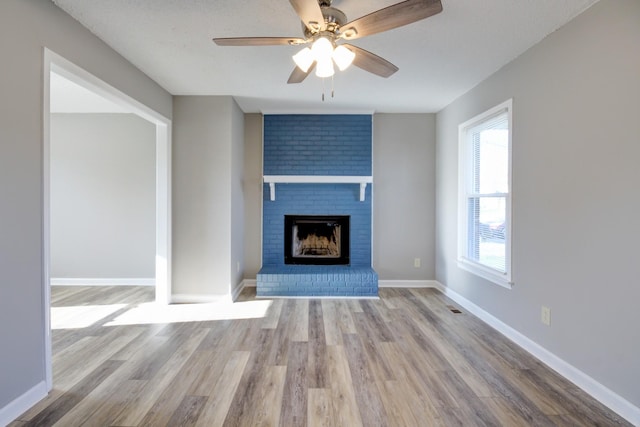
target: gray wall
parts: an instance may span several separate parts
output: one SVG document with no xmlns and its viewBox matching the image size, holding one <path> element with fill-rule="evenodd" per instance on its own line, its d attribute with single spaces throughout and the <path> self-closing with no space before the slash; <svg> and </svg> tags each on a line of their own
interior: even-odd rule
<svg viewBox="0 0 640 427">
<path fill-rule="evenodd" d="M 261 267 L 262 259 L 261 253 L 262 243 L 261 237 L 262 233 L 262 196 L 263 178 L 262 174 L 263 120 L 263 114 L 245 114 L 245 122 L 244 171 L 243 186 L 245 200 L 244 249 L 244 279 L 255 279 L 258 272 Z"/>
<path fill-rule="evenodd" d="M 155 125 L 132 114 L 65 114 L 51 114 L 50 131 L 50 188 L 51 278 L 154 278 L 155 271 Z"/>
<path fill-rule="evenodd" d="M 374 129 L 373 136 L 373 266 L 381 280 L 434 280 L 435 273 L 435 114 L 375 114 L 373 122 Z M 421 268 L 414 268 L 414 258 L 421 258 Z"/>
<path fill-rule="evenodd" d="M 48 47 L 151 108 L 170 118 L 172 105 L 170 95 L 48 0 L 2 0 L 0 4 L 0 55 L 3 65 L 0 83 L 0 246 L 0 358 L 0 411 L 17 398 L 45 380 L 43 254 L 43 171 L 42 167 L 43 141 L 43 47 Z"/>
<path fill-rule="evenodd" d="M 640 402 L 638 361 L 640 357 L 640 313 L 637 308 L 640 295 L 637 241 L 640 236 L 638 185 L 640 177 L 638 136 L 640 132 L 640 3 L 636 0 L 602 0 L 437 114 L 437 230 L 436 277 L 441 282 L 637 406 Z M 458 145 L 457 125 L 512 96 L 513 102 L 513 266 L 514 289 L 506 290 L 459 269 L 456 264 L 456 241 Z M 551 308 L 551 327 L 544 326 L 539 319 L 542 304 Z"/>
<path fill-rule="evenodd" d="M 239 291 L 244 275 L 244 221 L 245 217 L 244 188 L 244 142 L 245 138 L 244 134 L 245 124 L 244 114 L 234 100 L 231 106 L 231 156 L 230 160 L 231 166 L 230 174 L 231 186 L 231 201 L 230 250 L 231 254 L 230 261 L 231 280 L 230 285 L 230 295 Z"/>
<path fill-rule="evenodd" d="M 241 280 L 242 271 L 237 272 L 236 265 L 242 261 L 243 242 L 242 225 L 244 216 L 242 188 L 244 118 L 233 98 L 222 96 L 175 96 L 174 101 L 172 192 L 173 202 L 173 274 L 172 293 L 190 298 L 197 296 L 228 296 Z"/>
</svg>

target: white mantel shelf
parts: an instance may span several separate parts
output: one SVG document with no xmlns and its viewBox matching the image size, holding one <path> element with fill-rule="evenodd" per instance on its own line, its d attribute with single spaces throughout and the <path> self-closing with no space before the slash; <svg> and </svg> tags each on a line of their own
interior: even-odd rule
<svg viewBox="0 0 640 427">
<path fill-rule="evenodd" d="M 269 184 L 270 190 L 270 200 L 275 202 L 275 184 L 283 183 L 292 184 L 306 184 L 310 183 L 315 184 L 360 184 L 360 201 L 365 201 L 365 195 L 366 185 L 373 182 L 372 176 L 337 176 L 315 175 L 310 176 L 296 175 L 265 175 L 263 179 L 265 183 Z"/>
</svg>

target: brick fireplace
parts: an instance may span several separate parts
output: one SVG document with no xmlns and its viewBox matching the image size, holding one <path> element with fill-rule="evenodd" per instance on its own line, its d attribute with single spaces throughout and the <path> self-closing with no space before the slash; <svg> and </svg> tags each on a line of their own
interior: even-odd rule
<svg viewBox="0 0 640 427">
<path fill-rule="evenodd" d="M 265 177 L 293 178 L 274 185 L 265 182 L 263 194 L 263 234 L 262 245 L 263 267 L 257 277 L 257 296 L 332 296 L 377 297 L 377 275 L 371 267 L 372 242 L 371 238 L 372 186 L 372 115 L 264 115 L 264 149 L 263 170 Z M 286 254 L 291 237 L 286 238 L 285 218 L 294 216 L 309 218 L 315 216 L 323 219 L 339 217 L 348 218 L 347 262 L 335 263 L 325 260 L 314 265 L 303 262 L 287 262 Z M 327 234 L 320 246 L 332 243 L 332 238 L 325 229 L 317 234 Z M 368 183 L 359 183 L 360 178 L 369 179 Z"/>
</svg>

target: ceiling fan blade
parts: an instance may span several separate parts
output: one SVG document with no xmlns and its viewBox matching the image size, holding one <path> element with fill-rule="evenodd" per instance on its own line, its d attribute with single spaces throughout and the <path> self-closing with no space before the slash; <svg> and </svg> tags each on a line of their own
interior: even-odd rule
<svg viewBox="0 0 640 427">
<path fill-rule="evenodd" d="M 299 38 L 269 37 L 238 37 L 236 38 L 214 38 L 213 41 L 220 46 L 258 46 L 281 45 L 298 45 L 306 43 L 305 39 Z"/>
<path fill-rule="evenodd" d="M 314 62 L 310 67 L 307 72 L 302 71 L 298 66 L 295 67 L 290 76 L 287 82 L 288 84 L 299 83 L 300 83 L 306 79 L 306 78 L 315 68 L 316 63 Z"/>
<path fill-rule="evenodd" d="M 387 78 L 400 69 L 398 67 L 386 60 L 368 51 L 349 44 L 342 44 L 356 54 L 352 64 L 364 70 L 382 77 Z"/>
<path fill-rule="evenodd" d="M 320 31 L 324 25 L 325 21 L 321 9 L 317 0 L 289 0 L 292 6 L 307 28 L 313 33 Z"/>
<path fill-rule="evenodd" d="M 381 9 L 345 24 L 340 29 L 343 39 L 350 40 L 374 34 L 403 26 L 426 18 L 439 13 L 442 11 L 442 5 L 440 0 L 407 0 Z"/>
</svg>

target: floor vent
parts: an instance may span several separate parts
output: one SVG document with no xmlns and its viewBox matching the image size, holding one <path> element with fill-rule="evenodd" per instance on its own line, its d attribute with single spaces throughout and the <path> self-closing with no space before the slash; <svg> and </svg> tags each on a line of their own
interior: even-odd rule
<svg viewBox="0 0 640 427">
<path fill-rule="evenodd" d="M 461 314 L 462 312 L 458 309 L 452 306 L 447 306 L 452 313 L 457 314 Z"/>
</svg>

